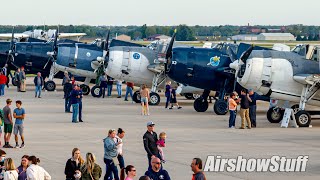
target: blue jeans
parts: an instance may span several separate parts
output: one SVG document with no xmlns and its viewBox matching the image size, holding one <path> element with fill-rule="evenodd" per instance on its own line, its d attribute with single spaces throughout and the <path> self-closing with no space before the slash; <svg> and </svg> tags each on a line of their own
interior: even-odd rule
<svg viewBox="0 0 320 180">
<path fill-rule="evenodd" d="M 231 126 L 235 127 L 236 113 L 236 111 L 234 110 L 229 110 L 230 115 L 229 120 L 229 128 L 233 127 Z"/>
<path fill-rule="evenodd" d="M 77 104 L 79 104 L 79 121 L 82 120 L 82 101 L 81 101 Z"/>
<path fill-rule="evenodd" d="M 0 87 L 0 95 L 3 96 L 4 96 L 4 92 L 5 84 L 1 84 Z"/>
<path fill-rule="evenodd" d="M 122 94 L 122 85 L 118 85 L 117 83 L 117 90 L 118 96 L 121 96 Z"/>
<path fill-rule="evenodd" d="M 71 105 L 70 100 L 70 98 L 65 98 L 65 112 L 70 112 Z"/>
<path fill-rule="evenodd" d="M 127 100 L 128 96 L 129 93 L 132 100 L 133 95 L 132 88 L 127 86 L 126 89 L 125 100 Z"/>
<path fill-rule="evenodd" d="M 118 155 L 117 158 L 119 162 L 120 169 L 125 168 L 125 166 L 124 159 L 122 155 Z"/>
<path fill-rule="evenodd" d="M 171 94 L 166 94 L 166 103 L 165 108 L 167 108 L 170 102 L 171 98 Z"/>
<path fill-rule="evenodd" d="M 107 88 L 108 92 L 107 96 L 111 96 L 112 90 L 113 85 L 107 85 Z"/>
<path fill-rule="evenodd" d="M 106 173 L 104 177 L 104 180 L 113 180 L 113 176 L 114 174 L 114 179 L 117 180 L 119 180 L 118 170 L 113 161 L 108 159 L 104 158 L 104 161 L 106 165 Z"/>
<path fill-rule="evenodd" d="M 41 93 L 42 87 L 37 85 L 35 89 L 35 98 L 36 96 L 40 97 L 41 95 Z"/>
<path fill-rule="evenodd" d="M 77 118 L 79 111 L 79 104 L 78 103 L 76 104 L 72 104 L 73 113 L 72 114 L 72 122 L 77 122 Z"/>
<path fill-rule="evenodd" d="M 255 128 L 256 124 L 256 105 L 253 105 L 249 107 L 249 115 L 251 122 L 251 126 L 254 126 Z"/>
</svg>

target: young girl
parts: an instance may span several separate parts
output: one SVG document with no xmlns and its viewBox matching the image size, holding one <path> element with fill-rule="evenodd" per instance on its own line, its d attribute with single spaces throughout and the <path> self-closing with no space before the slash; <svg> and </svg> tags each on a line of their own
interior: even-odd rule
<svg viewBox="0 0 320 180">
<path fill-rule="evenodd" d="M 156 142 L 157 146 L 158 149 L 163 163 L 164 163 L 166 162 L 164 157 L 164 153 L 163 152 L 162 147 L 166 147 L 165 146 L 166 133 L 165 132 L 161 132 L 159 135 L 159 140 Z"/>
<path fill-rule="evenodd" d="M 147 116 L 151 115 L 149 113 L 149 109 L 148 102 L 150 98 L 150 93 L 147 87 L 145 86 L 147 85 L 143 85 L 142 88 L 141 92 L 140 90 L 141 100 L 141 108 L 142 106 L 141 114 L 144 115 L 149 115 Z"/>
<path fill-rule="evenodd" d="M 173 109 L 174 104 L 176 104 L 177 108 L 180 109 L 183 107 L 179 106 L 179 105 L 176 98 L 176 92 L 177 86 L 174 87 L 176 88 L 172 88 L 171 91 L 171 96 L 170 100 L 171 106 L 169 109 Z"/>
<path fill-rule="evenodd" d="M 6 171 L 4 174 L 4 180 L 17 180 L 18 178 L 18 172 L 16 170 L 16 166 L 15 168 L 14 162 L 11 158 L 7 158 L 7 160 L 6 158 L 4 164 Z"/>
</svg>

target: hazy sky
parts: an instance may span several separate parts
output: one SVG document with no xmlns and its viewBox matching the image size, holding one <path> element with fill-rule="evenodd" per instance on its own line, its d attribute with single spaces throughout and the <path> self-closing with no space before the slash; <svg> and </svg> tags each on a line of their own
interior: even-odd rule
<svg viewBox="0 0 320 180">
<path fill-rule="evenodd" d="M 1 0 L 0 21 L 0 25 L 41 25 L 45 23 L 49 25 L 61 24 L 66 25 L 72 24 L 77 25 L 81 24 L 96 25 L 140 25 L 144 24 L 151 25 L 177 25 L 181 24 L 194 25 L 224 25 L 228 24 L 235 25 L 245 25 L 249 23 L 253 25 L 286 25 L 293 24 L 320 25 L 320 0 L 291 1 L 273 0 L 267 0 L 263 1 L 259 0 L 49 0 Z"/>
</svg>

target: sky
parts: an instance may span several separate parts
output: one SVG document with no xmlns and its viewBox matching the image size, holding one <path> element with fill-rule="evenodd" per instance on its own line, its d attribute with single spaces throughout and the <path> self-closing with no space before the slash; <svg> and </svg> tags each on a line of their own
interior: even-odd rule
<svg viewBox="0 0 320 180">
<path fill-rule="evenodd" d="M 320 0 L 289 1 L 275 0 L 209 0 L 108 0 L 10 0 L 1 0 L 0 21 L 0 25 L 55 25 L 59 24 L 64 25 L 80 25 L 84 24 L 89 25 L 104 25 L 113 26 L 140 25 L 147 24 L 148 26 L 155 25 L 177 25 L 181 24 L 214 26 L 219 25 L 247 25 L 248 23 L 252 25 L 288 25 L 293 24 L 316 25 L 320 25 L 320 13 L 318 13 L 320 8 Z"/>
</svg>

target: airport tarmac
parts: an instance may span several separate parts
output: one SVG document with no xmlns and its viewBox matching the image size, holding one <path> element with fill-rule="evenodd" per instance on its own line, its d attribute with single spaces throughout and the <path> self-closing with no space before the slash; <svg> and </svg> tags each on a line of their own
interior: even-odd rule
<svg viewBox="0 0 320 180">
<path fill-rule="evenodd" d="M 5 106 L 5 99 L 10 98 L 14 101 L 21 100 L 26 111 L 25 128 L 25 141 L 26 147 L 22 149 L 4 149 L 7 153 L 7 157 L 13 157 L 16 165 L 20 165 L 20 159 L 24 154 L 35 155 L 40 158 L 42 166 L 49 172 L 53 180 L 65 180 L 64 171 L 65 163 L 71 156 L 71 152 L 74 147 L 79 147 L 84 158 L 87 151 L 96 154 L 97 162 L 102 168 L 104 176 L 105 168 L 103 160 L 104 149 L 102 140 L 106 137 L 109 129 L 123 128 L 126 133 L 124 140 L 124 157 L 126 165 L 131 164 L 137 168 L 137 180 L 147 169 L 147 160 L 146 153 L 143 147 L 142 137 L 146 130 L 146 122 L 151 121 L 156 123 L 155 130 L 158 134 L 164 130 L 167 134 L 166 146 L 164 150 L 167 162 L 163 165 L 173 180 L 184 180 L 191 179 L 192 173 L 190 166 L 193 157 L 201 157 L 205 164 L 208 155 L 220 155 L 227 158 L 237 158 L 240 154 L 245 158 L 269 158 L 274 155 L 285 156 L 289 158 L 295 158 L 301 155 L 309 155 L 306 172 L 277 172 L 273 173 L 269 172 L 205 172 L 207 180 L 220 179 L 274 179 L 319 179 L 320 175 L 320 147 L 319 143 L 320 135 L 320 120 L 312 121 L 313 128 L 280 128 L 280 124 L 270 124 L 267 120 L 265 115 L 268 107 L 268 103 L 258 102 L 257 129 L 228 129 L 228 116 L 218 116 L 213 113 L 211 103 L 208 111 L 204 113 L 197 113 L 193 108 L 193 101 L 178 96 L 178 100 L 184 108 L 169 110 L 164 108 L 163 97 L 161 105 L 150 107 L 151 116 L 140 116 L 140 104 L 134 104 L 117 98 L 114 90 L 112 98 L 94 98 L 90 95 L 83 98 L 83 117 L 84 123 L 71 123 L 71 113 L 64 113 L 64 99 L 61 84 L 56 92 L 43 92 L 41 99 L 34 97 L 34 85 L 28 84 L 26 93 L 17 93 L 16 88 L 12 86 L 6 90 L 4 97 L 0 97 L 0 106 Z M 237 127 L 241 126 L 239 114 L 236 121 Z M 12 136 L 10 143 L 14 145 L 14 140 Z M 0 139 L 3 145 L 3 133 Z M 14 102 L 12 109 L 16 106 Z M 32 82 L 32 78 L 27 81 Z"/>
</svg>

